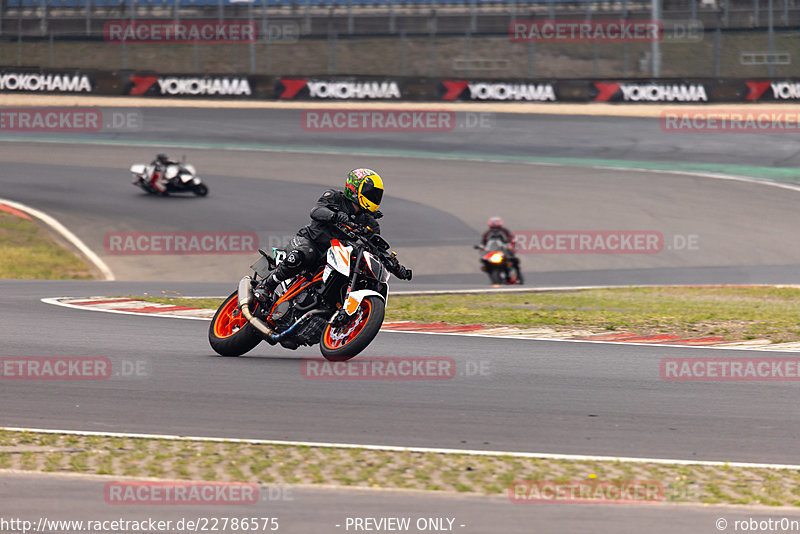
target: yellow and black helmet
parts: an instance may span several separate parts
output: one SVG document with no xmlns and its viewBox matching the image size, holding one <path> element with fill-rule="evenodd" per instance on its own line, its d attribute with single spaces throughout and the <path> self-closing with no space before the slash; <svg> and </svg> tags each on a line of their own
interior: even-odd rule
<svg viewBox="0 0 800 534">
<path fill-rule="evenodd" d="M 378 210 L 384 190 L 382 178 L 373 170 L 365 168 L 359 168 L 349 172 L 345 185 L 344 193 L 346 197 L 372 213 Z"/>
</svg>

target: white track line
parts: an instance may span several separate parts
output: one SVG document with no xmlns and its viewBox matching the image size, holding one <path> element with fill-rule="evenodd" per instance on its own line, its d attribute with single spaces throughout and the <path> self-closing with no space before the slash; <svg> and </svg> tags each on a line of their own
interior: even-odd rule
<svg viewBox="0 0 800 534">
<path fill-rule="evenodd" d="M 543 338 L 509 335 L 497 335 L 463 332 L 445 332 L 402 330 L 381 330 L 382 333 L 452 336 L 465 336 L 499 340 L 549 341 L 560 342 L 588 343 L 614 345 L 656 346 L 661 347 L 701 349 L 716 348 L 727 348 L 731 350 L 748 350 L 753 351 L 759 349 L 744 347 L 725 347 L 646 343 L 604 341 L 596 340 L 578 340 L 558 338 Z M 181 316 L 167 314 L 151 313 L 94 308 L 84 305 L 78 305 L 61 302 L 59 298 L 74 298 L 72 297 L 55 297 L 51 298 L 40 298 L 41 302 L 78 310 L 137 316 L 142 317 L 152 317 L 208 321 L 212 318 L 203 317 Z M 794 352 L 774 350 L 773 352 Z"/>
<path fill-rule="evenodd" d="M 677 288 L 692 287 L 737 287 L 741 286 L 754 287 L 790 288 L 800 289 L 800 284 L 641 284 L 637 285 L 627 284 L 619 285 L 558 286 L 542 287 L 529 286 L 523 287 L 492 287 L 468 289 L 459 289 L 395 291 L 390 291 L 390 296 L 444 295 L 449 294 L 479 294 L 502 293 L 533 292 L 533 293 L 546 292 L 574 291 L 600 289 L 641 288 L 673 287 Z M 182 296 L 174 298 L 187 299 L 226 299 L 229 295 Z M 76 297 L 53 297 L 57 298 L 78 298 Z M 112 298 L 105 295 L 104 298 Z"/>
<path fill-rule="evenodd" d="M 232 443 L 237 443 L 328 448 L 359 449 L 379 451 L 468 455 L 477 456 L 506 456 L 520 458 L 584 461 L 623 462 L 632 463 L 651 463 L 669 465 L 690 465 L 760 469 L 789 470 L 800 470 L 800 465 L 736 462 L 627 457 L 541 453 L 460 449 L 392 446 L 340 443 L 293 441 L 205 437 L 136 433 L 124 433 L 9 427 L 0 427 L 3 431 L 44 433 L 45 434 L 60 434 L 122 438 L 169 440 Z"/>
<path fill-rule="evenodd" d="M 606 289 L 612 287 L 649 287 L 647 286 L 639 286 L 626 285 L 622 286 L 575 286 L 553 287 L 493 287 L 469 289 L 435 290 L 404 291 L 390 292 L 390 296 L 407 296 L 430 295 L 466 294 L 505 293 L 532 292 L 576 291 L 578 290 L 599 289 Z"/>
<path fill-rule="evenodd" d="M 498 287 L 471 289 L 434 290 L 406 291 L 390 292 L 390 296 L 406 296 L 448 294 L 481 294 L 490 293 L 545 292 L 574 291 L 598 289 L 650 288 L 665 287 L 674 287 L 678 288 L 689 287 L 736 287 L 740 286 L 786 288 L 800 288 L 800 284 L 646 284 L 636 285 L 626 284 L 624 285 L 605 285 L 571 286 L 533 287 Z M 217 299 L 226 297 L 213 297 Z M 196 298 L 194 297 L 182 297 L 186 298 Z"/>
<path fill-rule="evenodd" d="M 60 235 L 76 248 L 88 260 L 100 271 L 106 281 L 111 281 L 115 280 L 114 275 L 106 263 L 79 238 L 61 223 L 50 215 L 21 203 L 0 198 L 0 203 L 19 210 L 28 214 L 46 224 Z"/>
<path fill-rule="evenodd" d="M 684 349 L 716 349 L 781 353 L 798 353 L 798 349 L 765 348 L 774 345 L 754 346 L 730 346 L 728 342 L 717 345 L 687 345 L 675 343 L 656 343 L 563 338 L 557 337 L 533 337 L 526 335 L 500 335 L 475 332 L 447 332 L 387 329 L 381 332 L 389 333 L 476 337 L 491 339 L 504 339 L 534 341 L 544 341 L 618 345 L 679 348 Z M 570 291 L 590 289 L 610 289 L 624 287 L 638 288 L 655 287 L 702 287 L 702 284 L 676 285 L 640 285 L 618 286 L 576 286 L 529 288 L 489 288 L 483 289 L 415 291 L 390 293 L 390 295 L 401 296 L 408 295 L 488 293 L 517 292 L 537 292 Z M 210 321 L 211 317 L 197 317 L 164 313 L 143 313 L 134 311 L 112 310 L 62 302 L 61 299 L 73 299 L 79 297 L 52 297 L 40 298 L 41 302 L 63 307 L 80 310 L 130 315 Z M 754 286 L 784 288 L 800 288 L 798 284 L 750 284 Z M 706 284 L 711 287 L 724 286 L 727 284 Z M 225 295 L 216 297 L 201 297 L 225 299 Z M 180 297 L 184 298 L 202 298 L 200 297 Z M 84 297 L 89 299 L 94 297 Z"/>
<path fill-rule="evenodd" d="M 156 313 L 146 313 L 118 310 L 114 310 L 94 308 L 84 305 L 76 305 L 62 302 L 58 299 L 65 298 L 75 298 L 73 297 L 55 297 L 53 298 L 41 298 L 40 301 L 45 303 L 68 308 L 89 311 L 128 315 L 135 315 L 141 317 L 154 317 L 180 319 L 184 319 L 210 321 L 212 318 L 185 316 L 180 316 L 168 314 Z"/>
<path fill-rule="evenodd" d="M 660 174 L 670 174 L 688 176 L 694 176 L 713 179 L 741 182 L 750 184 L 757 183 L 768 185 L 793 191 L 800 192 L 800 185 L 783 182 L 779 182 L 771 179 L 761 178 L 760 179 L 743 176 L 697 171 L 668 170 L 660 169 L 647 169 L 630 167 L 626 169 L 641 172 L 646 172 Z M 618 167 L 610 166 L 591 166 L 592 169 L 605 170 L 623 170 Z"/>
<path fill-rule="evenodd" d="M 660 347 L 678 349 L 704 349 L 750 351 L 777 353 L 785 353 L 796 354 L 798 349 L 768 349 L 757 346 L 752 347 L 744 346 L 726 346 L 724 343 L 720 345 L 683 345 L 675 343 L 655 343 L 599 340 L 539 337 L 530 337 L 522 335 L 500 335 L 465 332 L 443 332 L 429 331 L 395 330 L 381 330 L 382 334 L 392 333 L 405 334 L 453 336 L 476 337 L 490 339 L 506 339 L 545 342 L 562 342 L 584 344 L 598 344 L 618 346 L 622 345 L 648 347 Z M 770 347 L 775 345 L 766 345 L 763 347 Z"/>
</svg>

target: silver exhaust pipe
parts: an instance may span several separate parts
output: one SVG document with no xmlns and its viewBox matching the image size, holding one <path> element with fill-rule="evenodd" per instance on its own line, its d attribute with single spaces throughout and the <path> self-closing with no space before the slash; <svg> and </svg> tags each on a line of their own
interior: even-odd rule
<svg viewBox="0 0 800 534">
<path fill-rule="evenodd" d="M 249 306 L 253 299 L 253 293 L 251 285 L 252 279 L 250 276 L 245 276 L 240 280 L 238 288 L 238 306 L 244 316 L 248 321 L 252 325 L 263 334 L 273 339 L 274 333 L 270 327 L 259 318 L 254 317 L 250 311 Z"/>
<path fill-rule="evenodd" d="M 314 316 L 330 313 L 324 310 L 313 310 L 307 312 L 293 323 L 290 327 L 277 335 L 262 319 L 253 316 L 250 311 L 249 307 L 254 297 L 251 284 L 252 280 L 251 276 L 245 276 L 240 280 L 238 288 L 238 305 L 243 315 L 248 321 L 252 325 L 263 334 L 270 343 L 274 344 L 290 334 L 295 330 L 303 325 Z"/>
<path fill-rule="evenodd" d="M 253 293 L 251 283 L 253 279 L 249 276 L 244 276 L 240 281 L 238 285 L 238 306 L 240 309 L 246 305 L 246 304 L 250 304 L 253 298 Z"/>
</svg>

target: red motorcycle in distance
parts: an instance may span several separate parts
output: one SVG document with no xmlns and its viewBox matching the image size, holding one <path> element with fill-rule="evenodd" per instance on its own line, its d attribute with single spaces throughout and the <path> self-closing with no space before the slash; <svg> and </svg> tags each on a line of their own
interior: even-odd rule
<svg viewBox="0 0 800 534">
<path fill-rule="evenodd" d="M 510 251 L 507 243 L 500 239 L 492 238 L 487 241 L 485 245 L 475 245 L 474 248 L 482 252 L 480 260 L 482 265 L 481 270 L 487 273 L 492 283 L 496 285 L 503 285 L 522 284 L 523 280 L 518 268 L 518 260 Z"/>
</svg>

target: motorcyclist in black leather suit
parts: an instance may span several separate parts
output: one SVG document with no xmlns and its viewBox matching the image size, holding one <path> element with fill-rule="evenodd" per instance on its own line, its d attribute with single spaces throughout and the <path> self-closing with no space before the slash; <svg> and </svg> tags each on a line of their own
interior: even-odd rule
<svg viewBox="0 0 800 534">
<path fill-rule="evenodd" d="M 378 210 L 383 194 L 383 183 L 381 177 L 373 170 L 361 168 L 350 171 L 343 190 L 330 189 L 324 192 L 310 214 L 312 220 L 310 224 L 300 229 L 289 245 L 291 249 L 287 256 L 267 278 L 256 288 L 255 298 L 263 302 L 269 300 L 272 293 L 280 283 L 305 271 L 312 271 L 316 269 L 334 238 L 342 238 L 343 234 L 336 228 L 336 224 L 346 224 L 369 227 L 373 233 L 380 233 L 380 227 L 377 221 L 382 215 Z M 398 263 L 388 266 L 390 272 L 401 279 L 410 280 L 413 272 Z"/>
</svg>

